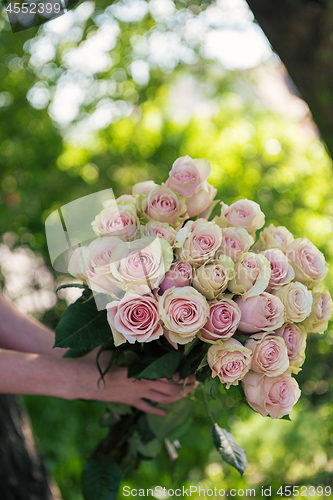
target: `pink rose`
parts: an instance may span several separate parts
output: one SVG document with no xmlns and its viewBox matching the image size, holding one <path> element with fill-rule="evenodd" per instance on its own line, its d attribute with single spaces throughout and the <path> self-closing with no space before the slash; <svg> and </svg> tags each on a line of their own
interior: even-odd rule
<svg viewBox="0 0 333 500">
<path fill-rule="evenodd" d="M 295 323 L 302 322 L 310 315 L 313 302 L 313 297 L 311 291 L 309 291 L 305 285 L 297 281 L 288 284 L 275 291 L 274 294 L 279 297 L 283 304 L 285 309 L 285 321 Z"/>
<path fill-rule="evenodd" d="M 168 223 L 176 227 L 183 222 L 186 216 L 186 206 L 184 198 L 174 191 L 165 186 L 156 186 L 150 190 L 147 196 L 141 194 L 137 199 L 137 204 L 140 215 L 151 220 Z"/>
<path fill-rule="evenodd" d="M 164 238 L 172 246 L 174 245 L 176 238 L 177 234 L 176 230 L 172 228 L 169 224 L 155 221 L 151 220 L 144 228 L 144 234 L 147 236 L 155 236 L 159 238 Z"/>
<path fill-rule="evenodd" d="M 201 330 L 199 336 L 200 339 L 206 342 L 215 343 L 230 338 L 235 332 L 239 324 L 241 317 L 241 312 L 235 301 L 228 299 L 224 299 L 217 301 L 215 300 L 210 302 L 209 307 L 209 313 L 207 321 Z"/>
<path fill-rule="evenodd" d="M 230 227 L 222 229 L 222 240 L 221 245 L 217 252 L 217 257 L 222 254 L 230 256 L 235 263 L 240 255 L 248 251 L 251 246 L 253 245 L 254 241 L 253 237 L 242 227 Z"/>
<path fill-rule="evenodd" d="M 317 333 L 324 333 L 328 326 L 328 322 L 332 315 L 332 300 L 329 292 L 326 290 L 323 292 L 315 292 L 313 295 L 313 303 L 311 313 L 306 320 L 302 323 L 308 332 Z"/>
<path fill-rule="evenodd" d="M 197 216 L 204 219 L 208 220 L 213 209 L 219 201 L 214 199 L 218 190 L 215 188 L 206 181 L 199 186 L 198 190 L 195 194 L 190 197 L 186 199 L 188 217 L 193 217 Z"/>
<path fill-rule="evenodd" d="M 213 258 L 221 243 L 222 238 L 220 228 L 214 222 L 210 222 L 204 219 L 198 219 L 195 222 L 191 221 L 187 222 L 185 226 L 181 229 L 178 232 L 176 243 L 176 252 L 180 260 L 190 263 L 193 267 L 198 267 L 202 265 L 207 261 Z"/>
<path fill-rule="evenodd" d="M 276 335 L 282 338 L 285 342 L 287 348 L 290 366 L 291 371 L 296 374 L 301 370 L 300 366 L 304 363 L 305 358 L 306 338 L 306 332 L 302 325 L 298 325 L 291 323 L 287 323 L 282 327 L 275 332 Z"/>
<path fill-rule="evenodd" d="M 295 277 L 295 273 L 286 256 L 281 250 L 276 248 L 272 248 L 261 252 L 266 258 L 270 263 L 271 270 L 271 274 L 269 282 L 267 289 L 268 292 L 279 289 L 284 285 L 290 282 Z"/>
<path fill-rule="evenodd" d="M 130 240 L 135 234 L 139 225 L 139 220 L 136 214 L 136 207 L 131 203 L 127 203 L 122 201 L 118 203 L 114 200 L 95 217 L 95 219 L 92 223 L 92 227 L 97 236 L 101 236 L 105 235 L 118 237 L 122 239 Z"/>
<path fill-rule="evenodd" d="M 159 298 L 159 311 L 165 327 L 168 331 L 170 340 L 179 344 L 185 344 L 193 340 L 198 331 L 204 326 L 209 312 L 209 308 L 205 298 L 192 287 L 187 286 L 179 288 L 173 287 L 166 290 L 163 295 Z"/>
<path fill-rule="evenodd" d="M 113 283 L 120 288 L 125 291 L 135 290 L 138 286 L 147 285 L 151 290 L 157 287 L 163 281 L 165 273 L 169 270 L 173 259 L 173 254 L 172 249 L 168 242 L 162 238 L 146 237 L 130 242 L 121 242 L 112 253 L 110 263 L 110 278 Z"/>
<path fill-rule="evenodd" d="M 149 193 L 150 190 L 157 186 L 155 182 L 151 180 L 147 180 L 149 181 L 140 182 L 134 185 L 132 189 L 132 193 L 133 197 L 142 194 L 145 196 Z"/>
<path fill-rule="evenodd" d="M 221 216 L 217 220 L 220 227 L 238 226 L 246 229 L 251 234 L 255 233 L 255 231 L 263 226 L 265 221 L 265 217 L 258 203 L 252 201 L 247 199 L 243 199 L 237 201 L 229 206 L 222 202 Z"/>
<path fill-rule="evenodd" d="M 107 313 L 107 319 L 112 330 L 115 346 L 118 346 L 127 341 L 132 344 L 136 342 L 150 342 L 157 339 L 164 333 L 158 311 L 158 304 L 152 295 L 141 295 L 134 293 L 128 293 L 119 301 L 114 301 L 106 305 Z"/>
<path fill-rule="evenodd" d="M 234 264 L 231 258 L 225 255 L 220 255 L 219 259 L 210 260 L 202 265 L 201 267 L 194 269 L 192 283 L 193 286 L 208 299 L 213 299 L 222 296 L 227 287 L 229 282 L 234 277 Z"/>
<path fill-rule="evenodd" d="M 165 184 L 168 187 L 176 191 L 181 195 L 185 197 L 189 197 L 196 193 L 201 183 L 205 181 L 210 176 L 211 169 L 209 161 L 202 159 L 197 159 L 193 160 L 190 156 L 186 155 L 186 156 L 178 158 L 174 163 L 170 172 L 169 177 Z"/>
<path fill-rule="evenodd" d="M 270 415 L 271 418 L 281 418 L 285 415 L 288 415 L 300 397 L 301 392 L 295 379 L 291 377 L 291 373 L 289 369 L 288 371 L 278 377 L 269 377 L 253 371 L 248 372 L 242 381 L 243 382 L 244 390 L 248 404 L 257 412 L 264 416 Z"/>
<path fill-rule="evenodd" d="M 294 238 L 292 234 L 288 229 L 282 226 L 275 227 L 272 223 L 269 226 L 265 228 L 260 232 L 258 240 L 252 249 L 254 251 L 260 251 L 272 248 L 276 248 L 280 249 L 284 253 L 286 253 L 287 247 L 293 242 Z"/>
<path fill-rule="evenodd" d="M 283 338 L 275 336 L 273 332 L 266 332 L 253 335 L 250 339 L 246 341 L 245 346 L 252 350 L 252 357 L 251 370 L 256 372 L 265 374 L 268 377 L 277 377 L 286 371 L 289 367 L 289 360 L 287 348 Z"/>
<path fill-rule="evenodd" d="M 239 325 L 239 330 L 248 333 L 254 333 L 262 331 L 270 331 L 275 329 L 281 327 L 284 321 L 284 308 L 283 304 L 279 298 L 266 292 L 264 292 L 258 296 L 248 298 L 244 301 L 240 298 L 235 300 L 241 311 L 241 321 Z"/>
<path fill-rule="evenodd" d="M 242 295 L 244 299 L 258 295 L 259 295 L 266 290 L 271 274 L 270 263 L 263 255 L 250 252 L 245 252 L 239 259 L 235 266 L 235 274 L 228 285 L 228 289 L 233 293 Z"/>
<path fill-rule="evenodd" d="M 287 250 L 287 256 L 290 260 L 295 272 L 296 279 L 304 284 L 309 285 L 314 282 L 320 282 L 327 276 L 328 268 L 324 256 L 313 243 L 306 238 L 300 238 L 293 241 L 289 246 Z"/>
<path fill-rule="evenodd" d="M 117 198 L 116 201 L 117 203 L 121 202 L 130 203 L 136 206 L 136 202 L 134 197 L 132 195 L 128 194 L 124 194 Z M 108 204 L 104 207 L 108 206 Z"/>
<path fill-rule="evenodd" d="M 190 286 L 192 277 L 192 268 L 190 264 L 180 261 L 178 261 L 171 265 L 170 269 L 165 275 L 164 279 L 160 285 L 160 292 L 163 293 L 168 289 L 172 287 L 179 287 Z"/>
<path fill-rule="evenodd" d="M 209 349 L 207 355 L 207 360 L 209 365 L 212 370 L 212 378 L 218 376 L 221 382 L 227 384 L 226 388 L 228 389 L 231 385 L 238 385 L 239 381 L 242 380 L 250 368 L 251 362 L 251 351 L 245 347 L 238 341 L 232 338 L 217 344 L 213 344 Z"/>
<path fill-rule="evenodd" d="M 84 252 L 84 260 L 85 270 L 88 282 L 90 288 L 96 292 L 107 294 L 111 294 L 119 292 L 121 289 L 112 282 L 110 278 L 111 273 L 110 268 L 110 262 L 112 254 L 115 249 L 122 241 L 120 238 L 114 237 L 104 237 L 102 238 L 98 238 L 92 242 Z"/>
</svg>

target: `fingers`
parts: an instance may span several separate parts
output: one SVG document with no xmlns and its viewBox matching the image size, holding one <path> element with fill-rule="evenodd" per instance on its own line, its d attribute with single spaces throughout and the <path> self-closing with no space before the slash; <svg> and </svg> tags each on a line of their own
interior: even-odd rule
<svg viewBox="0 0 333 500">
<path fill-rule="evenodd" d="M 160 408 L 153 406 L 147 402 L 141 399 L 137 402 L 136 402 L 134 406 L 146 413 L 155 414 L 155 415 L 164 416 L 166 415 L 166 411 Z"/>
</svg>

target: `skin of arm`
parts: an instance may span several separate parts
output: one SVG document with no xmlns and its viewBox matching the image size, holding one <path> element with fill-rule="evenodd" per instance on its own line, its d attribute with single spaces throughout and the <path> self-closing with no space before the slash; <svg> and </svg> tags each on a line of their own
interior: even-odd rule
<svg viewBox="0 0 333 500">
<path fill-rule="evenodd" d="M 105 376 L 105 388 L 101 382 L 100 389 L 97 384 L 99 376 L 95 361 L 97 349 L 82 358 L 75 359 L 62 357 L 65 350 L 52 347 L 54 340 L 54 333 L 46 327 L 30 317 L 22 313 L 0 294 L 0 346 L 4 347 L 0 351 L 0 393 L 40 395 L 54 396 L 66 399 L 80 399 L 121 402 L 134 406 L 145 412 L 165 415 L 165 411 L 150 404 L 147 400 L 165 404 L 178 400 L 196 388 L 195 375 L 189 377 L 184 388 L 181 381 L 172 383 L 164 379 L 154 381 L 144 380 L 137 380 L 127 377 L 127 368 L 113 366 Z M 100 358 L 100 363 L 106 366 L 110 357 L 110 353 L 104 352 Z"/>
</svg>

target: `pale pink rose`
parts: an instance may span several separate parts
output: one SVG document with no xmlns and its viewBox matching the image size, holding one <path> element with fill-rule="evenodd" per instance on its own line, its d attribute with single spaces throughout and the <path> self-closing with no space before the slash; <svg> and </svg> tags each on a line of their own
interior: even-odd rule
<svg viewBox="0 0 333 500">
<path fill-rule="evenodd" d="M 165 184 L 168 187 L 176 191 L 181 195 L 185 197 L 189 197 L 196 193 L 201 183 L 207 180 L 211 171 L 210 162 L 204 159 L 193 159 L 187 155 L 177 159 L 174 163 L 170 172 L 169 177 Z"/>
<path fill-rule="evenodd" d="M 222 299 L 218 301 L 216 300 L 209 302 L 209 313 L 207 321 L 200 331 L 199 338 L 206 342 L 215 343 L 230 338 L 236 331 L 241 318 L 241 312 L 235 301 L 228 299 Z"/>
<path fill-rule="evenodd" d="M 93 290 L 100 293 L 111 294 L 119 292 L 121 289 L 113 284 L 110 278 L 111 273 L 110 268 L 110 262 L 113 251 L 123 241 L 119 238 L 115 237 L 104 237 L 102 238 L 98 238 L 91 243 L 84 252 L 84 260 L 85 270 L 89 286 Z"/>
<path fill-rule="evenodd" d="M 317 333 L 324 333 L 328 326 L 328 322 L 332 315 L 332 300 L 329 292 L 326 290 L 323 292 L 315 292 L 313 295 L 313 303 L 311 313 L 309 316 L 303 323 L 304 326 L 308 332 Z"/>
<path fill-rule="evenodd" d="M 186 216 L 186 208 L 185 199 L 177 193 L 166 186 L 156 186 L 150 190 L 147 196 L 140 194 L 136 201 L 139 212 L 141 216 L 151 220 L 168 223 L 176 227 L 184 221 Z"/>
<path fill-rule="evenodd" d="M 149 181 L 140 182 L 134 185 L 132 189 L 132 193 L 133 197 L 143 194 L 145 197 L 149 192 L 150 190 L 156 186 L 157 186 L 155 182 L 151 180 L 147 180 Z"/>
<path fill-rule="evenodd" d="M 118 203 L 114 200 L 96 216 L 94 221 L 92 223 L 92 227 L 97 236 L 115 236 L 125 240 L 130 240 L 135 234 L 139 225 L 139 220 L 136 214 L 136 207 L 131 203 L 127 203 L 122 201 Z"/>
<path fill-rule="evenodd" d="M 258 296 L 248 298 L 244 301 L 240 298 L 235 300 L 240 309 L 242 314 L 239 329 L 243 332 L 250 333 L 254 333 L 262 331 L 270 331 L 275 329 L 281 327 L 284 321 L 284 308 L 283 304 L 279 298 L 266 292 L 264 292 Z"/>
<path fill-rule="evenodd" d="M 267 288 L 271 274 L 270 263 L 263 255 L 250 252 L 246 252 L 241 256 L 235 266 L 235 273 L 228 285 L 228 289 L 235 294 L 239 294 L 243 296 L 243 300 L 261 294 Z"/>
<path fill-rule="evenodd" d="M 112 253 L 110 263 L 110 269 L 111 271 L 110 278 L 113 283 L 124 291 L 131 291 L 142 285 L 147 285 L 151 290 L 157 287 L 163 281 L 165 273 L 169 270 L 173 259 L 173 254 L 172 249 L 168 242 L 162 238 L 145 237 L 131 242 L 121 242 Z"/>
<path fill-rule="evenodd" d="M 116 201 L 118 203 L 122 201 L 123 202 L 128 203 L 132 203 L 135 207 L 136 203 L 135 199 L 132 195 L 128 194 L 124 194 L 117 198 Z"/>
<path fill-rule="evenodd" d="M 213 299 L 222 296 L 234 274 L 234 264 L 231 258 L 225 255 L 221 255 L 219 259 L 211 260 L 203 264 L 201 267 L 194 269 L 193 273 L 192 286 L 193 286 L 208 299 Z"/>
<path fill-rule="evenodd" d="M 273 332 L 263 332 L 251 336 L 244 345 L 252 351 L 252 357 L 251 370 L 256 372 L 265 374 L 268 377 L 277 377 L 286 371 L 289 367 L 289 360 L 287 347 L 283 338 L 275 336 Z"/>
<path fill-rule="evenodd" d="M 166 290 L 163 295 L 159 298 L 159 311 L 165 327 L 168 331 L 170 340 L 179 344 L 185 344 L 193 340 L 197 333 L 203 326 L 206 322 L 209 311 L 209 307 L 204 297 L 192 287 L 186 286 L 179 288 L 173 287 Z"/>
<path fill-rule="evenodd" d="M 232 338 L 217 344 L 213 344 L 209 349 L 207 355 L 207 360 L 209 365 L 212 370 L 212 378 L 219 377 L 221 383 L 226 383 L 227 390 L 232 385 L 238 385 L 239 381 L 242 380 L 250 368 L 252 351 L 245 347 L 238 341 Z"/>
<path fill-rule="evenodd" d="M 204 219 L 197 219 L 197 221 L 188 221 L 184 227 L 178 231 L 177 239 L 175 245 L 177 254 L 180 260 L 190 263 L 193 267 L 199 267 L 209 260 L 213 258 L 221 243 L 222 237 L 220 228 L 213 222 L 210 222 Z"/>
<path fill-rule="evenodd" d="M 136 342 L 150 342 L 160 337 L 163 333 L 162 323 L 159 317 L 158 308 L 158 303 L 151 294 L 147 295 L 141 295 L 134 293 L 128 293 L 119 301 L 114 301 L 106 305 L 107 313 L 107 320 L 112 330 L 115 346 L 118 346 L 127 341 L 132 344 Z"/>
<path fill-rule="evenodd" d="M 291 263 L 295 271 L 295 275 L 297 280 L 309 286 L 312 282 L 320 282 L 325 278 L 328 272 L 328 268 L 324 256 L 313 243 L 306 238 L 298 238 L 290 244 L 287 250 L 287 256 L 291 261 Z"/>
<path fill-rule="evenodd" d="M 151 220 L 144 228 L 144 234 L 147 236 L 156 236 L 160 238 L 164 238 L 172 246 L 174 245 L 177 235 L 176 230 L 167 223 L 159 222 Z"/>
<path fill-rule="evenodd" d="M 71 255 L 69 260 L 68 267 L 68 272 L 73 276 L 81 280 L 87 285 L 87 278 L 85 265 L 84 260 L 84 254 L 86 250 L 86 247 L 82 246 L 75 249 Z"/>
<path fill-rule="evenodd" d="M 164 279 L 160 285 L 160 293 L 164 293 L 168 289 L 172 287 L 179 287 L 190 286 L 192 278 L 192 268 L 190 264 L 180 261 L 179 261 L 172 264 L 169 270 L 165 275 Z"/>
<path fill-rule="evenodd" d="M 260 251 L 272 248 L 276 248 L 280 249 L 284 253 L 286 253 L 287 247 L 293 242 L 294 238 L 292 234 L 288 229 L 282 226 L 275 227 L 272 223 L 269 226 L 265 228 L 260 232 L 258 240 L 252 249 L 254 251 Z"/>
<path fill-rule="evenodd" d="M 306 286 L 297 281 L 288 284 L 275 291 L 274 294 L 279 297 L 283 304 L 285 309 L 285 322 L 302 322 L 310 315 L 313 302 L 313 297 L 311 291 L 308 290 Z"/>
<path fill-rule="evenodd" d="M 246 398 L 248 403 L 253 409 L 264 417 L 268 415 L 272 418 L 281 418 L 285 415 L 289 414 L 301 395 L 301 392 L 295 379 L 291 377 L 291 373 L 288 369 L 286 372 L 278 377 L 268 377 L 262 374 L 252 371 L 248 372 L 242 381 Z"/>
<path fill-rule="evenodd" d="M 222 240 L 221 245 L 217 252 L 216 256 L 218 257 L 222 254 L 230 256 L 235 263 L 241 255 L 249 250 L 249 248 L 253 245 L 254 241 L 253 237 L 242 227 L 229 227 L 227 228 L 222 228 Z"/>
<path fill-rule="evenodd" d="M 280 288 L 284 285 L 288 283 L 295 278 L 295 273 L 293 268 L 290 264 L 287 257 L 281 250 L 276 248 L 272 248 L 264 251 L 262 253 L 270 263 L 271 270 L 271 274 L 268 286 L 266 291 L 271 292 L 272 290 L 276 290 Z"/>
<path fill-rule="evenodd" d="M 287 347 L 288 354 L 290 366 L 291 371 L 296 374 L 300 371 L 305 359 L 306 337 L 306 331 L 302 325 L 298 325 L 291 323 L 287 323 L 282 327 L 275 332 L 276 335 L 283 338 Z"/>
<path fill-rule="evenodd" d="M 218 190 L 215 188 L 206 181 L 204 181 L 199 187 L 197 192 L 190 197 L 186 199 L 187 210 L 188 216 L 192 218 L 196 216 L 200 218 L 208 219 L 213 209 L 219 201 L 214 199 Z"/>
<path fill-rule="evenodd" d="M 265 216 L 261 210 L 259 204 L 247 199 L 243 199 L 237 201 L 229 206 L 222 202 L 221 216 L 217 218 L 220 227 L 227 227 L 232 226 L 245 228 L 250 234 L 254 234 L 256 230 L 261 228 L 264 224 L 265 220 Z"/>
</svg>

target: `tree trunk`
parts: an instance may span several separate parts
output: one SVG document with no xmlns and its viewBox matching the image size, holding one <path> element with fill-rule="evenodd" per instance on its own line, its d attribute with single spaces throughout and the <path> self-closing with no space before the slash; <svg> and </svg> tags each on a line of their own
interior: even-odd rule
<svg viewBox="0 0 333 500">
<path fill-rule="evenodd" d="M 51 491 L 48 480 L 45 468 L 36 449 L 28 418 L 17 397 L 12 395 L 0 395 L 0 496 L 1 500 L 56 500 Z"/>
<path fill-rule="evenodd" d="M 331 155 L 333 158 L 333 0 L 246 0 L 259 24 L 276 52 L 286 67 L 290 76 L 301 95 L 308 105 L 315 121 Z"/>
</svg>

